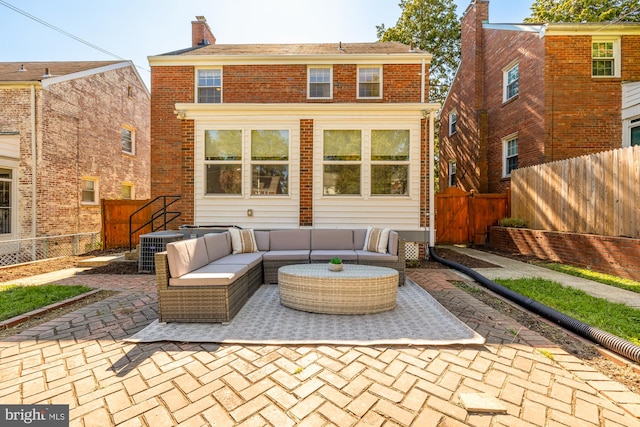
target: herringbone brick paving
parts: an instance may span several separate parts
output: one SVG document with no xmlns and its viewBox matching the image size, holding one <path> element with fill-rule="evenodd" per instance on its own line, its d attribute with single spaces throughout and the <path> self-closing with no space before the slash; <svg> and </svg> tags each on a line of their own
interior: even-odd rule
<svg viewBox="0 0 640 427">
<path fill-rule="evenodd" d="M 122 291 L 117 295 L 0 341 L 0 402 L 8 404 L 62 403 L 70 405 L 70 426 L 201 426 L 205 425 L 226 426 L 476 426 L 640 426 L 640 396 L 608 378 L 561 349 L 451 285 L 449 279 L 462 280 L 448 270 L 414 270 L 409 277 L 429 290 L 443 305 L 488 339 L 485 346 L 412 347 L 282 346 L 163 343 L 134 344 L 121 341 L 156 319 L 157 302 L 153 276 L 76 275 L 61 282 Z M 469 413 L 459 402 L 460 393 L 482 392 L 499 398 L 506 408 L 506 414 Z M 537 351 L 543 348 L 554 360 Z"/>
</svg>

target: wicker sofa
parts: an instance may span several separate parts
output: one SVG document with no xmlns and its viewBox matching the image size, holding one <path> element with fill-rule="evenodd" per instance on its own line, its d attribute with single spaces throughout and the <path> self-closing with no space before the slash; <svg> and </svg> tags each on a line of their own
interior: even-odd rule
<svg viewBox="0 0 640 427">
<path fill-rule="evenodd" d="M 164 322 L 229 322 L 261 284 L 277 283 L 278 268 L 287 265 L 309 263 L 323 263 L 335 257 L 341 258 L 343 262 L 382 266 L 396 269 L 399 273 L 399 285 L 403 284 L 405 276 L 405 244 L 396 231 L 390 231 L 385 253 L 363 250 L 368 229 L 286 229 L 288 230 L 254 231 L 255 247 L 251 252 L 235 253 L 230 232 L 206 234 L 202 237 L 174 242 L 167 244 L 166 251 L 155 254 L 156 277 L 159 306 L 159 321 Z"/>
</svg>

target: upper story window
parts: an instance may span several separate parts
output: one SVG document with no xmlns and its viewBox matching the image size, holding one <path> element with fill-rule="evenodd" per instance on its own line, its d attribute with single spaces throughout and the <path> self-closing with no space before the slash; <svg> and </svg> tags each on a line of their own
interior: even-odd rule
<svg viewBox="0 0 640 427">
<path fill-rule="evenodd" d="M 83 178 L 81 182 L 82 187 L 81 191 L 82 203 L 85 204 L 98 204 L 98 180 L 94 178 Z"/>
<path fill-rule="evenodd" d="M 456 171 L 457 165 L 455 160 L 451 160 L 453 161 L 450 161 L 448 166 L 449 170 L 448 176 L 449 176 L 448 184 L 450 187 L 455 186 L 457 182 L 456 177 Z"/>
<path fill-rule="evenodd" d="M 317 99 L 332 99 L 332 67 L 308 67 L 308 98 Z"/>
<path fill-rule="evenodd" d="M 222 103 L 222 69 L 201 69 L 197 71 L 197 103 Z"/>
<path fill-rule="evenodd" d="M 620 77 L 620 62 L 619 41 L 612 39 L 594 39 L 592 41 L 592 77 Z"/>
<path fill-rule="evenodd" d="M 123 125 L 121 135 L 122 149 L 123 153 L 134 154 L 135 144 L 135 129 L 126 125 Z"/>
<path fill-rule="evenodd" d="M 503 177 L 510 177 L 512 171 L 518 168 L 518 140 L 517 135 L 511 135 L 503 140 Z"/>
<path fill-rule="evenodd" d="M 519 68 L 518 63 L 514 63 L 509 66 L 503 70 L 503 103 L 513 98 L 518 95 L 519 91 Z"/>
<path fill-rule="evenodd" d="M 358 98 L 382 98 L 382 67 L 360 67 L 358 70 Z"/>
<path fill-rule="evenodd" d="M 449 135 L 452 135 L 456 133 L 457 115 L 457 113 L 454 109 L 453 111 L 449 113 Z"/>
</svg>

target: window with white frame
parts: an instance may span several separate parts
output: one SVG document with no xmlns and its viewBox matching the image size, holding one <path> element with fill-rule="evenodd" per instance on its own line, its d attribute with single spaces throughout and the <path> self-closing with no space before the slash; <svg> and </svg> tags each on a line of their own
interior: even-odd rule
<svg viewBox="0 0 640 427">
<path fill-rule="evenodd" d="M 362 144 L 362 130 L 324 130 L 323 135 L 323 195 L 361 195 Z"/>
<path fill-rule="evenodd" d="M 197 103 L 222 103 L 222 69 L 199 69 L 197 72 Z"/>
<path fill-rule="evenodd" d="M 288 130 L 251 130 L 251 169 L 252 195 L 288 195 L 289 168 L 289 155 L 290 139 Z"/>
<path fill-rule="evenodd" d="M 615 39 L 608 39 L 594 38 L 592 41 L 592 77 L 620 77 L 620 62 L 619 40 Z"/>
<path fill-rule="evenodd" d="M 503 140 L 503 177 L 510 177 L 512 171 L 518 168 L 518 139 L 517 135 L 511 135 Z"/>
<path fill-rule="evenodd" d="M 458 111 L 454 110 L 449 113 L 449 135 L 452 135 L 456 133 L 457 116 L 457 112 Z"/>
<path fill-rule="evenodd" d="M 123 125 L 121 133 L 122 152 L 129 154 L 134 154 L 135 146 L 135 129 L 127 125 Z"/>
<path fill-rule="evenodd" d="M 640 118 L 635 118 L 630 121 L 629 130 L 629 146 L 640 146 Z"/>
<path fill-rule="evenodd" d="M 308 98 L 319 99 L 332 99 L 332 67 L 308 67 Z"/>
<path fill-rule="evenodd" d="M 371 195 L 408 195 L 408 189 L 409 154 L 410 144 L 410 134 L 409 130 L 404 130 L 371 130 L 371 155 L 370 159 L 371 163 Z"/>
<path fill-rule="evenodd" d="M 513 63 L 503 70 L 503 101 L 505 102 L 513 98 L 518 95 L 519 91 L 519 67 L 518 63 Z"/>
<path fill-rule="evenodd" d="M 14 172 L 11 168 L 0 167 L 0 235 L 12 234 L 13 209 L 14 201 L 13 203 L 14 187 Z"/>
<path fill-rule="evenodd" d="M 206 181 L 205 190 L 205 194 L 228 195 L 242 195 L 242 176 L 243 166 L 242 162 L 243 158 L 242 154 L 243 150 L 243 134 L 242 130 L 206 130 L 205 133 L 205 176 Z"/>
<path fill-rule="evenodd" d="M 358 98 L 382 98 L 382 67 L 358 67 Z"/>
<path fill-rule="evenodd" d="M 94 178 L 82 178 L 81 183 L 81 200 L 83 204 L 98 204 L 98 180 Z"/>
<path fill-rule="evenodd" d="M 448 166 L 448 183 L 449 187 L 456 186 L 457 181 L 456 178 L 456 171 L 457 165 L 455 160 L 450 160 Z"/>
</svg>

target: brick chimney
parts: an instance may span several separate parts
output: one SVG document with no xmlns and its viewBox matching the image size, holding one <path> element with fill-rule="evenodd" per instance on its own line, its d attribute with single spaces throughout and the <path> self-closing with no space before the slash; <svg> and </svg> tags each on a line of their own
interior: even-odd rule
<svg viewBox="0 0 640 427">
<path fill-rule="evenodd" d="M 192 21 L 192 47 L 203 46 L 216 43 L 216 39 L 206 21 L 206 18 L 203 16 L 196 16 L 197 21 Z"/>
</svg>

